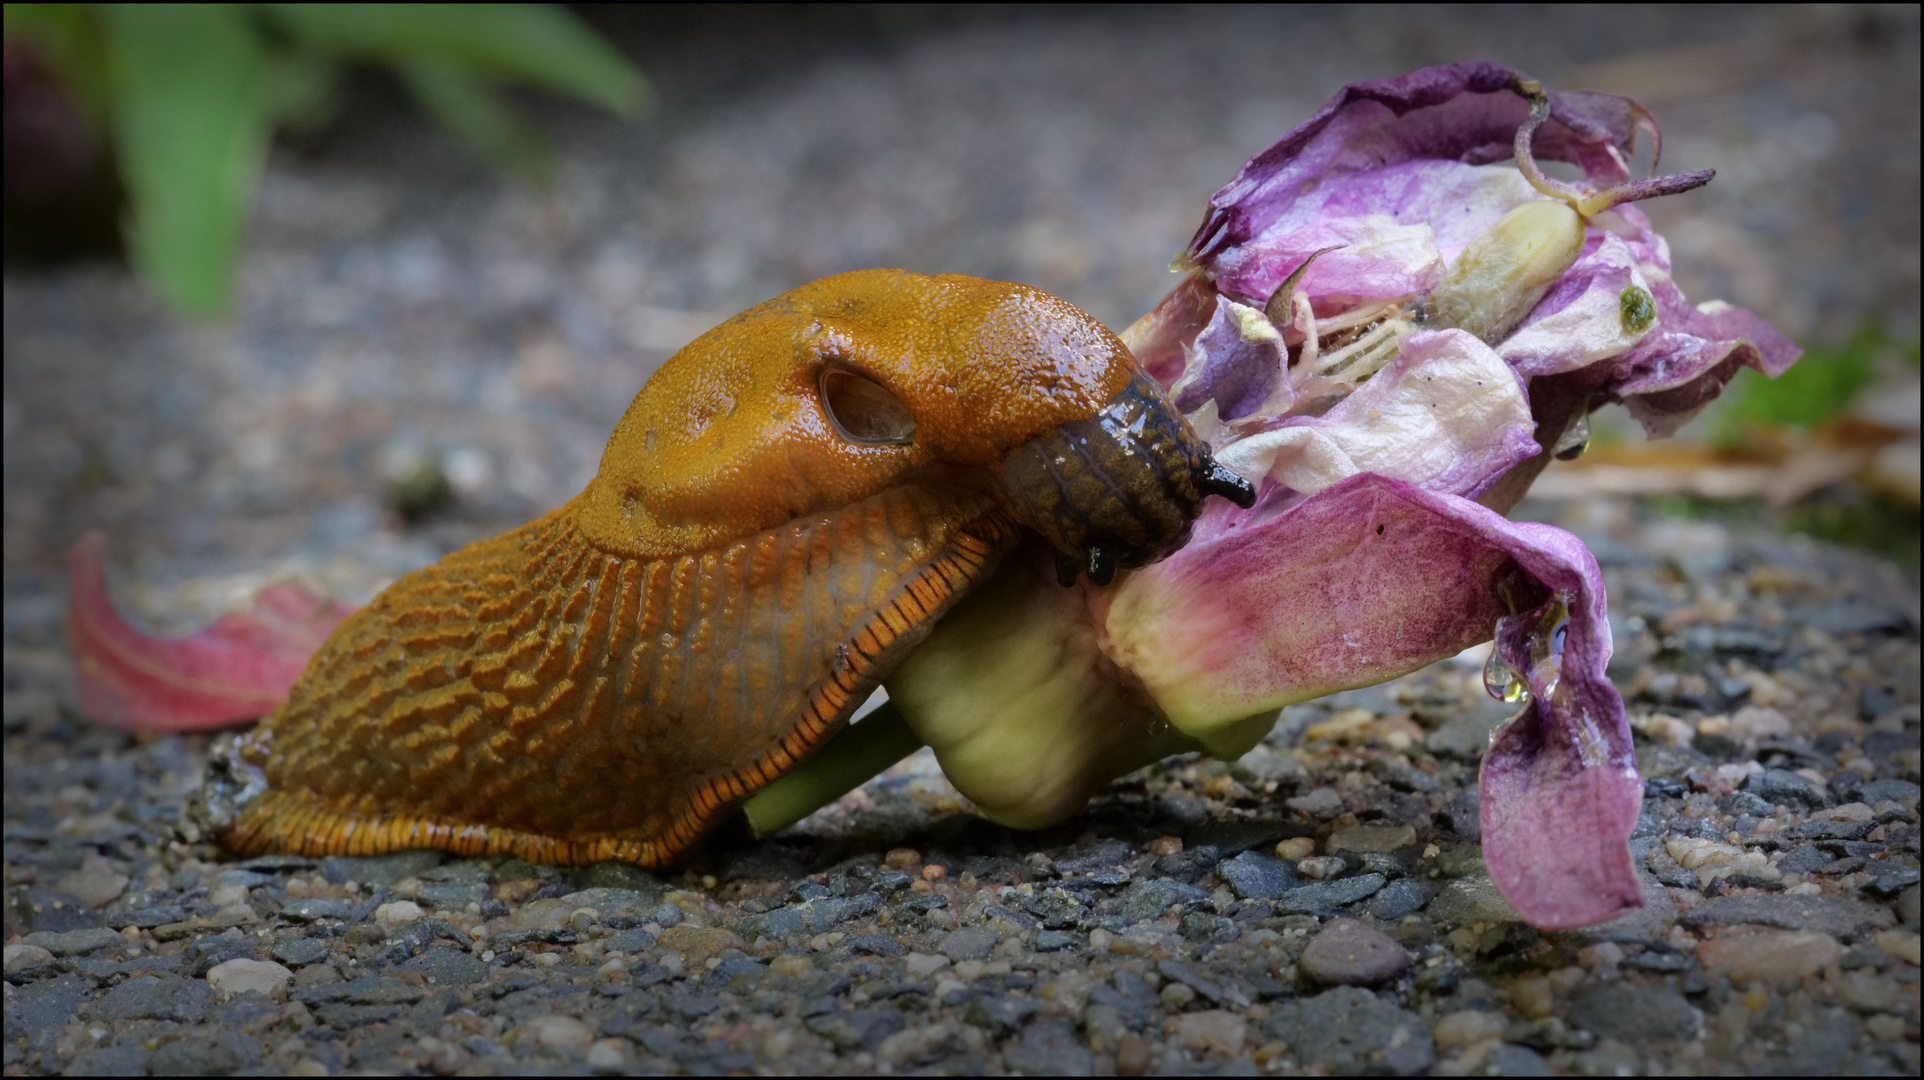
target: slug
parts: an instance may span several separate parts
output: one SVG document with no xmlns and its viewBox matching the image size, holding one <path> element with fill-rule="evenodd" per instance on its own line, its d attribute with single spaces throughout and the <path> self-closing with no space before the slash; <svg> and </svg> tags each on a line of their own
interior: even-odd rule
<svg viewBox="0 0 1924 1080">
<path fill-rule="evenodd" d="M 225 845 L 243 853 L 364 854 L 423 847 L 566 864 L 616 859 L 660 867 L 690 848 L 733 807 L 816 751 L 962 596 L 985 581 L 1028 529 L 1057 550 L 1060 577 L 1101 583 L 1180 547 L 1209 493 L 1249 504 L 1254 490 L 1221 467 L 1116 336 L 1071 304 L 1020 284 L 872 269 L 821 279 L 730 319 L 673 355 L 643 387 L 613 432 L 594 481 L 557 511 L 401 578 L 331 634 L 278 710 L 218 754 L 199 811 Z"/>
</svg>

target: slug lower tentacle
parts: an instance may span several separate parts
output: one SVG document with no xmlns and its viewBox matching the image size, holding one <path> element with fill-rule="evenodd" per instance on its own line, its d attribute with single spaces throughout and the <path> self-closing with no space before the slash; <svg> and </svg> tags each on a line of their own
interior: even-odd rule
<svg viewBox="0 0 1924 1080">
<path fill-rule="evenodd" d="M 1068 303 L 1016 284 L 866 270 L 813 283 L 723 323 L 671 358 L 641 391 L 612 436 L 596 479 L 574 500 L 543 518 L 402 578 L 330 636 L 279 711 L 226 748 L 203 794 L 201 814 L 237 850 L 359 855 L 419 846 L 564 863 L 619 859 L 661 866 L 694 844 L 727 810 L 816 751 L 962 595 L 986 579 L 1027 528 L 1038 532 L 1098 584 L 1177 548 L 1210 492 L 1245 502 L 1254 492 L 1220 467 L 1115 336 Z"/>
</svg>

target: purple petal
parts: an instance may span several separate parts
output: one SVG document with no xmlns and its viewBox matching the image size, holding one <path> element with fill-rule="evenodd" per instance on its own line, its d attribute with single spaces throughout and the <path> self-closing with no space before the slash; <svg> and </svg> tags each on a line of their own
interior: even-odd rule
<svg viewBox="0 0 1924 1080">
<path fill-rule="evenodd" d="M 1401 339 L 1398 358 L 1321 416 L 1290 418 L 1272 429 L 1226 443 L 1217 450 L 1218 462 L 1252 480 L 1266 477 L 1297 492 L 1313 493 L 1358 472 L 1372 472 L 1416 483 L 1429 490 L 1474 496 L 1514 465 L 1540 450 L 1532 435 L 1534 424 L 1522 383 L 1497 354 L 1466 331 L 1415 332 Z"/>
<path fill-rule="evenodd" d="M 1486 62 L 1431 66 L 1394 78 L 1349 84 L 1310 119 L 1247 163 L 1235 178 L 1212 198 L 1210 212 L 1190 245 L 1191 260 L 1206 262 L 1263 234 L 1300 197 L 1315 190 L 1331 173 L 1352 173 L 1421 160 L 1482 164 L 1511 159 L 1515 134 L 1529 114 L 1527 101 L 1515 88 L 1519 76 L 1511 69 Z M 1647 112 L 1625 97 L 1591 92 L 1552 93 L 1552 117 L 1537 134 L 1531 148 L 1538 159 L 1578 163 L 1594 183 L 1615 184 L 1627 178 L 1623 155 L 1640 129 L 1656 132 Z"/>
<path fill-rule="evenodd" d="M 1404 184 L 1384 185 L 1380 173 L 1346 186 L 1344 201 L 1363 204 L 1371 212 L 1349 216 L 1319 216 L 1326 206 L 1306 207 L 1300 204 L 1271 230 L 1223 256 L 1213 265 L 1221 286 L 1236 295 L 1266 298 L 1311 252 L 1328 251 L 1308 269 L 1297 289 L 1313 300 L 1324 297 L 1395 299 L 1427 292 L 1441 280 L 1446 264 L 1422 205 L 1414 205 Z M 1434 185 L 1417 189 L 1425 204 L 1441 189 Z M 1504 198 L 1496 199 L 1507 209 L 1514 185 L 1502 184 Z M 1401 189 L 1393 193 L 1381 190 L 1389 185 Z M 1504 210 L 1496 210 L 1489 218 L 1493 222 Z"/>
<path fill-rule="evenodd" d="M 1670 435 L 1715 398 L 1741 366 L 1750 366 L 1774 378 L 1796 361 L 1802 351 L 1754 313 L 1716 301 L 1694 308 L 1668 279 L 1651 282 L 1660 321 L 1658 328 L 1610 365 L 1612 372 L 1602 388 L 1620 397 L 1652 438 Z"/>
<path fill-rule="evenodd" d="M 1624 290 L 1637 288 L 1647 300 L 1651 291 L 1630 245 L 1615 235 L 1592 230 L 1583 255 L 1572 265 L 1511 335 L 1498 345 L 1498 352 L 1519 374 L 1527 378 L 1571 371 L 1626 352 L 1657 324 L 1654 318 L 1639 322 L 1624 315 Z"/>
<path fill-rule="evenodd" d="M 1537 703 L 1498 733 L 1483 773 L 1484 856 L 1499 890 L 1525 918 L 1542 927 L 1565 927 L 1598 922 L 1642 901 L 1627 845 L 1641 796 L 1621 701 L 1603 673 L 1610 649 L 1601 576 L 1579 539 L 1549 525 L 1511 522 L 1475 503 L 1377 475 L 1359 474 L 1265 516 L 1255 511 L 1122 582 L 1105 620 L 1109 655 L 1135 675 L 1179 730 L 1207 744 L 1245 717 L 1342 689 L 1372 684 L 1425 665 L 1490 637 L 1503 619 L 1511 654 L 1529 656 L 1527 633 L 1550 603 L 1567 607 L 1560 668 L 1537 666 Z"/>
<path fill-rule="evenodd" d="M 1228 422 L 1261 411 L 1268 413 L 1281 412 L 1294 401 L 1287 380 L 1288 359 L 1281 332 L 1270 323 L 1262 310 L 1222 297 L 1210 322 L 1194 340 L 1193 353 L 1181 377 L 1170 390 L 1171 400 L 1185 412 L 1192 412 L 1211 400 L 1217 402 L 1219 418 Z"/>
</svg>

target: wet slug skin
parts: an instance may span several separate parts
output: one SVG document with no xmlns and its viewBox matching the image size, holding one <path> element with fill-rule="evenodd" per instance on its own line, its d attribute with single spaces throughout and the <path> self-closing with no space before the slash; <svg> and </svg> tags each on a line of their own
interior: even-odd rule
<svg viewBox="0 0 1924 1080">
<path fill-rule="evenodd" d="M 614 858 L 660 866 L 687 849 L 730 808 L 811 756 L 961 597 L 987 579 L 1024 534 L 1037 534 L 1057 551 L 1060 577 L 1105 585 L 1119 567 L 1141 566 L 1180 546 L 1209 493 L 1248 503 L 1254 490 L 1215 465 L 1207 448 L 1114 334 L 1070 304 L 1019 284 L 871 269 L 819 280 L 733 318 L 678 352 L 646 383 L 612 434 L 595 480 L 558 511 L 402 578 L 335 630 L 277 712 L 218 756 L 202 809 L 224 843 L 240 851 L 363 855 L 418 846 L 570 864 Z"/>
</svg>

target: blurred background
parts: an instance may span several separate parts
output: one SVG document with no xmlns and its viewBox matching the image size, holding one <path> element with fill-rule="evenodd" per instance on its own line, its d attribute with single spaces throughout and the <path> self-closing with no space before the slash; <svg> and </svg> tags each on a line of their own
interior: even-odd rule
<svg viewBox="0 0 1924 1080">
<path fill-rule="evenodd" d="M 268 5 L 198 24 L 161 14 L 135 26 L 83 4 L 7 7 L 4 550 L 9 631 L 59 624 L 61 554 L 85 528 L 105 530 L 111 559 L 143 583 L 135 609 L 186 626 L 276 575 L 296 572 L 357 601 L 396 574 L 562 503 L 592 476 L 609 430 L 650 372 L 681 344 L 731 314 L 818 276 L 874 265 L 1015 279 L 1061 295 L 1120 329 L 1159 299 L 1211 193 L 1345 83 L 1448 60 L 1489 59 L 1520 67 L 1555 86 L 1634 94 L 1663 122 L 1665 170 L 1716 168 L 1710 188 L 1648 205 L 1692 301 L 1720 298 L 1757 310 L 1811 352 L 1786 384 L 1744 379 L 1679 441 L 1645 447 L 1622 418 L 1601 417 L 1590 455 L 1547 473 L 1525 512 L 1631 529 L 1654 514 L 1808 533 L 1886 551 L 1915 572 L 1918 557 L 1919 19 L 1917 6 L 1472 8 L 527 7 L 487 20 L 339 14 Z"/>
</svg>

